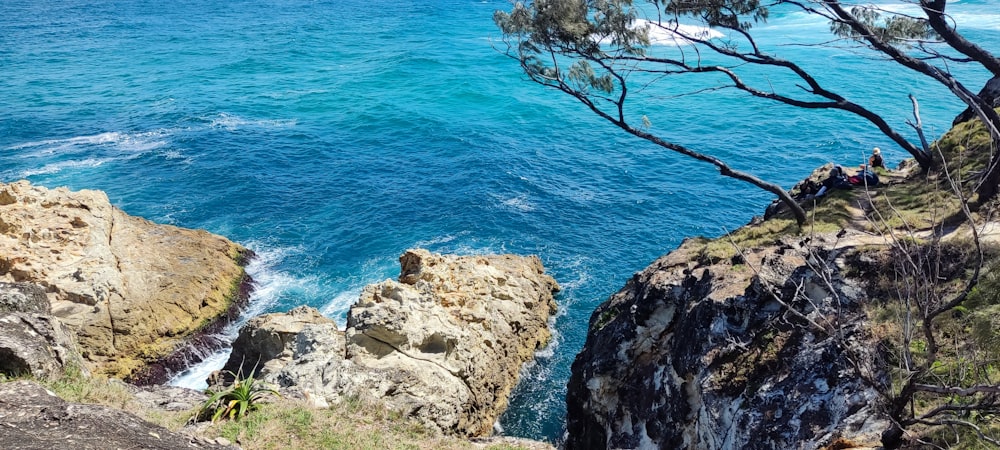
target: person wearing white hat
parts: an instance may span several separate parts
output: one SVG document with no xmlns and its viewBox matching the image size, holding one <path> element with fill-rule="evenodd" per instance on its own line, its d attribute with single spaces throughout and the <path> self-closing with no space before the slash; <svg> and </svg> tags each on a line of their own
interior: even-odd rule
<svg viewBox="0 0 1000 450">
<path fill-rule="evenodd" d="M 874 147 L 872 151 L 872 155 L 870 156 L 869 161 L 868 167 L 872 169 L 879 168 L 886 169 L 883 158 L 882 158 L 880 149 L 878 147 Z"/>
</svg>

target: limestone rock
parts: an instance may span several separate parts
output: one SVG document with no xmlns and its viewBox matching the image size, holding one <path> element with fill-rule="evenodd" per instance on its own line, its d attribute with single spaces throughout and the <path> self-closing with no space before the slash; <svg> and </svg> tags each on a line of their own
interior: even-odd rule
<svg viewBox="0 0 1000 450">
<path fill-rule="evenodd" d="M 6 450 L 48 450 L 54 448 L 71 448 L 77 450 L 94 450 L 136 448 L 155 450 L 194 449 L 231 449 L 235 447 L 215 444 L 174 432 L 142 420 L 126 412 L 101 406 L 68 403 L 36 383 L 27 381 L 0 383 L 0 442 Z"/>
<path fill-rule="evenodd" d="M 301 306 L 291 310 L 287 313 L 268 314 L 252 318 L 242 327 L 245 332 L 241 332 L 233 344 L 233 350 L 227 363 L 223 370 L 236 374 L 242 370 L 244 376 L 254 372 L 265 373 L 274 372 L 282 367 L 292 359 L 296 337 L 307 325 L 322 324 L 329 324 L 336 330 L 335 322 L 324 316 L 314 308 Z"/>
<path fill-rule="evenodd" d="M 188 337 L 227 311 L 244 276 L 239 260 L 246 250 L 240 246 L 203 230 L 190 230 L 159 224 L 128 215 L 111 205 L 104 192 L 85 190 L 72 192 L 65 188 L 48 189 L 21 182 L 0 185 L 0 281 L 35 283 L 45 288 L 54 314 L 75 329 L 82 354 L 88 363 L 111 375 L 120 377 L 130 375 L 145 364 L 169 354 Z"/>
<path fill-rule="evenodd" d="M 12 313 L 0 317 L 0 373 L 10 376 L 31 376 L 39 378 L 55 378 L 62 374 L 68 365 L 86 372 L 82 359 L 77 351 L 72 332 L 58 320 L 52 316 L 27 313 Z"/>
<path fill-rule="evenodd" d="M 245 354 L 274 355 L 261 372 L 264 379 L 299 390 L 317 405 L 334 404 L 348 397 L 378 398 L 390 407 L 419 419 L 435 430 L 462 436 L 487 436 L 501 413 L 506 409 L 509 393 L 516 384 L 520 369 L 551 336 L 546 322 L 555 309 L 553 294 L 559 287 L 545 272 L 538 258 L 509 255 L 475 256 L 443 256 L 423 250 L 410 250 L 400 257 L 402 271 L 398 281 L 389 280 L 366 287 L 350 311 L 346 331 L 338 331 L 333 322 L 314 321 L 301 327 L 292 340 L 280 333 L 281 339 L 271 338 L 266 351 L 239 351 Z M 242 329 L 237 342 L 248 342 L 261 333 L 273 336 L 271 329 L 298 329 L 284 324 L 299 320 L 270 314 Z M 293 313 L 305 318 L 304 309 Z M 290 353 L 291 361 L 283 362 Z"/>
<path fill-rule="evenodd" d="M 832 244 L 838 237 L 815 235 L 811 252 L 799 242 L 783 242 L 745 252 L 737 270 L 731 261 L 712 261 L 699 257 L 699 243 L 689 241 L 632 278 L 625 287 L 594 311 L 585 345 L 573 364 L 567 395 L 567 449 L 616 448 L 675 448 L 730 449 L 819 448 L 839 441 L 878 447 L 881 432 L 889 427 L 888 419 L 880 413 L 880 395 L 865 379 L 887 381 L 877 368 L 874 339 L 864 327 L 863 290 L 841 275 L 837 262 L 843 252 Z M 833 269 L 827 276 L 813 270 L 820 266 Z M 839 321 L 841 333 L 831 333 L 833 321 Z M 790 313 L 777 299 L 793 307 L 799 314 Z"/>
<path fill-rule="evenodd" d="M 38 285 L 30 283 L 14 283 L 0 282 L 0 314 L 12 312 L 20 312 L 49 314 L 51 309 L 44 288 Z"/>
</svg>

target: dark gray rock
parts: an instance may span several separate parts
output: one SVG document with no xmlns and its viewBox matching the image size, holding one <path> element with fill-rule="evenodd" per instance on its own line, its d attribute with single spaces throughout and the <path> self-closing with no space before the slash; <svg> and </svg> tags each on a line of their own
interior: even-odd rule
<svg viewBox="0 0 1000 450">
<path fill-rule="evenodd" d="M 162 385 L 139 386 L 119 380 L 111 380 L 110 383 L 116 383 L 131 393 L 135 401 L 146 408 L 167 411 L 189 411 L 202 406 L 210 398 L 205 392 L 176 386 Z"/>
<path fill-rule="evenodd" d="M 166 450 L 185 449 L 231 449 L 235 447 L 219 445 L 202 439 L 173 432 L 145 421 L 131 414 L 104 406 L 77 404 L 66 402 L 36 383 L 27 381 L 18 381 L 0 384 L 0 447 L 9 450 L 46 450 L 61 448 L 77 450 L 134 449 Z"/>
<path fill-rule="evenodd" d="M 50 302 L 46 296 L 44 287 L 31 283 L 14 283 L 0 282 L 0 315 L 13 312 L 21 312 L 47 314 L 51 312 Z"/>
<path fill-rule="evenodd" d="M 994 77 L 988 81 L 982 90 L 977 95 L 995 108 L 1000 107 L 1000 77 Z M 977 118 L 977 115 L 973 112 L 971 108 L 967 108 L 955 118 L 953 122 L 953 126 Z"/>
<path fill-rule="evenodd" d="M 839 275 L 837 263 L 843 250 L 809 250 L 796 243 L 784 242 L 746 252 L 736 268 L 730 259 L 714 260 L 703 258 L 702 248 L 693 240 L 634 276 L 624 288 L 595 310 L 585 346 L 574 362 L 567 392 L 567 449 L 622 448 L 772 449 L 779 448 L 819 448 L 841 439 L 878 446 L 880 434 L 890 423 L 880 412 L 881 395 L 866 379 L 884 379 L 875 366 L 874 341 L 862 325 L 864 291 Z M 838 334 L 825 327 L 837 321 L 842 324 Z M 775 295 L 800 313 L 793 313 L 777 301 Z M 831 274 L 815 273 L 817 266 L 829 267 Z M 813 239 L 819 249 L 822 236 Z"/>
<path fill-rule="evenodd" d="M 59 377 L 65 370 L 68 365 L 87 373 L 83 361 L 77 350 L 70 330 L 56 318 L 52 316 L 19 312 L 0 316 L 0 373 L 10 376 L 32 376 L 40 378 Z"/>
</svg>

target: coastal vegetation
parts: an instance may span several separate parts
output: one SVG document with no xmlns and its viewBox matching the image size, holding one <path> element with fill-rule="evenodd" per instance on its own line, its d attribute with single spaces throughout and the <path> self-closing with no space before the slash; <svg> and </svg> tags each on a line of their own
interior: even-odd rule
<svg viewBox="0 0 1000 450">
<path fill-rule="evenodd" d="M 811 235 L 857 230 L 872 238 L 835 244 L 847 248 L 852 275 L 862 280 L 870 297 L 865 310 L 879 348 L 878 370 L 864 370 L 861 355 L 849 356 L 858 377 L 882 396 L 891 425 L 880 440 L 888 449 L 906 445 L 964 448 L 1000 445 L 1000 360 L 996 316 L 996 270 L 1000 268 L 1000 251 L 994 231 L 1000 173 L 1000 120 L 989 85 L 978 95 L 951 68 L 973 64 L 995 78 L 1000 77 L 1000 59 L 964 37 L 946 9 L 947 0 L 923 0 L 903 14 L 885 7 L 830 1 L 778 2 L 685 0 L 636 2 L 627 1 L 538 0 L 495 13 L 494 20 L 504 34 L 504 54 L 517 61 L 529 80 L 573 97 L 598 116 L 630 134 L 669 150 L 715 166 L 723 174 L 776 194 L 782 211 L 716 239 L 689 239 L 677 250 L 700 264 L 744 268 L 744 252 L 786 245 L 790 236 L 808 247 Z M 716 156 L 673 141 L 656 110 L 671 98 L 726 89 L 800 108 L 841 110 L 862 117 L 913 157 L 912 163 L 882 178 L 889 182 L 875 188 L 835 192 L 821 199 L 797 200 L 795 194 L 750 173 L 736 170 Z M 795 11 L 828 19 L 831 33 L 827 41 L 781 43 L 818 47 L 851 45 L 871 57 L 896 63 L 894 71 L 913 71 L 939 82 L 968 107 L 951 132 L 930 145 L 923 134 L 917 99 L 911 94 L 914 121 L 907 122 L 921 139 L 917 144 L 907 139 L 878 113 L 850 100 L 851 87 L 823 81 L 798 62 L 783 59 L 755 38 L 753 26 L 766 22 L 772 11 Z M 832 337 L 842 335 L 840 319 L 820 323 L 800 306 L 813 300 L 796 291 L 796 301 L 782 301 L 779 286 L 770 286 L 771 294 L 802 326 Z M 829 249 L 816 248 L 808 265 L 818 274 L 836 274 L 836 262 L 823 259 Z M 603 328 L 618 315 L 607 307 L 591 328 Z M 786 84 L 774 82 L 780 72 L 796 81 Z M 670 95 L 648 95 L 654 84 Z"/>
<path fill-rule="evenodd" d="M 998 204 L 995 199 L 972 210 L 969 205 L 981 180 L 977 176 L 990 164 L 993 141 L 981 120 L 961 123 L 931 145 L 941 163 L 927 172 L 916 167 L 887 173 L 892 181 L 876 188 L 839 191 L 811 205 L 807 227 L 794 228 L 788 211 L 760 223 L 747 225 L 718 239 L 690 240 L 692 257 L 709 263 L 737 259 L 743 251 L 779 244 L 783 237 L 797 237 L 805 242 L 813 235 L 849 229 L 860 231 L 870 238 L 846 238 L 836 245 L 847 248 L 845 277 L 861 280 L 870 301 L 864 306 L 873 338 L 878 342 L 880 375 L 859 370 L 856 374 L 883 395 L 893 427 L 882 436 L 888 449 L 907 444 L 952 448 L 979 448 L 1000 446 L 1000 338 L 997 317 L 1000 306 L 1000 236 L 996 232 Z M 833 261 L 822 262 L 822 249 L 815 249 L 817 273 L 836 273 Z M 843 324 L 825 325 L 810 322 L 802 326 L 817 327 L 834 336 Z"/>
<path fill-rule="evenodd" d="M 524 448 L 511 443 L 477 444 L 460 438 L 441 436 L 419 424 L 415 419 L 404 417 L 385 408 L 377 402 L 353 398 L 336 408 L 317 409 L 302 399 L 269 396 L 256 404 L 256 408 L 238 420 L 225 420 L 187 430 L 210 440 L 221 437 L 247 450 L 289 448 L 312 449 L 446 449 L 450 450 L 473 449 L 512 450 Z M 126 411 L 150 422 L 173 431 L 182 431 L 193 423 L 199 412 L 199 407 L 176 412 L 150 407 L 137 400 L 134 394 L 126 384 L 99 376 L 86 376 L 70 366 L 61 377 L 37 380 L 60 397 L 70 402 L 102 405 Z M 0 375 L 0 382 L 13 381 Z"/>
<path fill-rule="evenodd" d="M 280 396 L 279 392 L 256 379 L 252 373 L 244 377 L 241 373 L 228 372 L 233 379 L 232 383 L 225 387 L 209 390 L 210 397 L 202 406 L 197 415 L 197 419 L 214 421 L 223 420 L 238 420 L 259 408 L 264 399 L 269 395 Z"/>
<path fill-rule="evenodd" d="M 656 110 L 672 98 L 732 88 L 753 97 L 801 108 L 839 110 L 862 117 L 909 154 L 924 171 L 935 165 L 935 155 L 924 139 L 916 97 L 912 96 L 915 121 L 907 123 L 920 135 L 920 144 L 912 142 L 875 111 L 850 100 L 851 86 L 829 86 L 799 62 L 784 59 L 755 39 L 754 26 L 765 22 L 773 11 L 793 11 L 827 18 L 832 35 L 809 42 L 781 42 L 785 45 L 824 47 L 854 45 L 869 56 L 899 63 L 893 71 L 913 70 L 943 84 L 985 124 L 990 145 L 982 150 L 992 153 L 986 170 L 976 175 L 978 179 L 976 204 L 993 199 L 1000 183 L 1000 152 L 995 151 L 1000 138 L 1000 119 L 988 99 L 973 92 L 950 68 L 959 65 L 975 65 L 1000 78 L 1000 59 L 962 36 L 953 18 L 946 13 L 947 0 L 922 0 L 916 13 L 900 13 L 874 6 L 833 1 L 786 1 L 766 2 L 738 0 L 610 1 L 542 0 L 516 4 L 511 11 L 497 11 L 493 18 L 504 35 L 504 54 L 518 61 L 523 72 L 534 82 L 570 95 L 599 116 L 626 132 L 663 148 L 715 166 L 722 176 L 738 179 L 775 194 L 788 207 L 799 226 L 807 222 L 805 211 L 782 187 L 748 172 L 737 170 L 722 159 L 671 139 L 670 117 L 657 117 Z M 667 95 L 646 95 L 653 84 L 664 89 Z M 782 77 L 793 81 L 780 84 Z"/>
</svg>

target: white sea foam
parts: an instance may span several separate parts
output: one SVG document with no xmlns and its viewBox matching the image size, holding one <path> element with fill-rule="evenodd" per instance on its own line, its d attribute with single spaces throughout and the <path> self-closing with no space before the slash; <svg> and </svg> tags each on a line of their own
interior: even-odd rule
<svg viewBox="0 0 1000 450">
<path fill-rule="evenodd" d="M 457 239 L 457 235 L 446 234 L 448 235 L 439 236 L 426 240 L 421 240 L 414 243 L 415 248 L 425 248 L 449 243 L 453 242 Z M 468 234 L 467 232 L 462 234 Z"/>
<path fill-rule="evenodd" d="M 555 355 L 556 351 L 564 340 L 564 338 L 562 334 L 556 326 L 556 323 L 558 319 L 565 315 L 565 308 L 563 305 L 559 305 L 556 314 L 551 315 L 547 321 L 547 326 L 551 333 L 550 339 L 546 346 L 536 351 L 535 356 L 536 358 L 545 359 L 551 358 Z"/>
<path fill-rule="evenodd" d="M 522 193 L 511 196 L 495 193 L 490 195 L 505 209 L 521 212 L 530 212 L 536 210 L 536 206 L 529 199 L 527 194 Z"/>
<path fill-rule="evenodd" d="M 995 4 L 977 4 L 966 2 L 951 2 L 947 11 L 951 21 L 958 25 L 960 31 L 967 29 L 977 29 L 1000 30 L 1000 11 Z M 871 6 L 890 14 L 900 14 L 917 17 L 925 17 L 919 5 L 909 2 L 888 2 L 886 3 L 876 3 Z"/>
<path fill-rule="evenodd" d="M 199 390 L 205 389 L 208 385 L 206 380 L 213 372 L 224 366 L 230 355 L 232 349 L 228 349 L 215 353 L 209 356 L 196 365 L 178 374 L 171 379 L 168 384 L 176 386 Z"/>
<path fill-rule="evenodd" d="M 636 19 L 632 26 L 637 29 L 645 27 L 648 29 L 648 36 L 652 45 L 669 46 L 681 46 L 690 45 L 691 41 L 687 37 L 698 39 L 712 39 L 724 37 L 722 33 L 707 27 L 686 24 L 664 23 L 659 24 L 655 22 L 643 19 Z"/>
<path fill-rule="evenodd" d="M 513 209 L 523 212 L 530 212 L 535 210 L 536 208 L 532 202 L 528 200 L 526 195 L 522 194 L 512 198 L 505 199 L 502 203 L 506 206 Z"/>
<path fill-rule="evenodd" d="M 290 290 L 302 289 L 311 284 L 315 284 L 315 280 L 308 278 L 296 278 L 276 268 L 288 255 L 302 249 L 290 248 L 260 248 L 259 244 L 252 242 L 246 245 L 256 253 L 256 257 L 252 259 L 245 269 L 254 280 L 254 289 L 251 293 L 248 305 L 239 318 L 224 329 L 221 336 L 224 341 L 231 342 L 237 334 L 239 329 L 249 318 L 262 314 L 277 303 L 281 296 Z M 228 347 L 218 351 L 173 377 L 167 384 L 195 389 L 203 389 L 207 386 L 206 379 L 208 375 L 222 367 L 228 359 L 232 348 Z"/>
<path fill-rule="evenodd" d="M 97 145 L 117 142 L 121 140 L 123 134 L 118 132 L 107 132 L 98 134 L 85 136 L 81 136 L 63 139 L 56 139 L 28 142 L 9 147 L 8 150 L 18 150 L 36 148 L 58 149 L 78 145 Z"/>
<path fill-rule="evenodd" d="M 475 242 L 471 237 L 471 233 L 467 231 L 435 237 L 425 240 L 420 240 L 413 243 L 412 248 L 425 248 L 431 251 L 441 253 L 457 255 L 484 255 L 505 252 L 505 246 L 501 243 L 495 243 L 495 244 Z M 494 198 L 500 199 L 501 197 L 494 195 Z"/>
<path fill-rule="evenodd" d="M 209 127 L 214 128 L 222 128 L 231 131 L 247 127 L 264 128 L 283 128 L 292 127 L 297 124 L 297 120 L 293 119 L 248 119 L 226 113 L 221 113 L 211 119 Z"/>
<path fill-rule="evenodd" d="M 342 283 L 338 291 L 326 304 L 319 308 L 320 312 L 325 316 L 332 318 L 337 321 L 338 325 L 342 328 L 346 325 L 346 317 L 349 309 L 358 299 L 364 287 L 369 284 L 376 283 L 399 273 L 397 258 L 388 256 L 372 257 L 365 261 L 348 283 Z M 435 239 L 436 242 L 446 242 L 450 240 L 447 236 L 439 240 Z M 413 247 L 428 247 L 418 243 Z"/>
<path fill-rule="evenodd" d="M 22 143 L 6 148 L 20 158 L 35 158 L 52 159 L 54 154 L 67 159 L 46 164 L 41 167 L 22 170 L 14 176 L 21 178 L 25 178 L 37 175 L 53 174 L 68 170 L 94 168 L 118 160 L 127 160 L 136 158 L 153 150 L 169 145 L 169 130 L 158 130 L 150 132 L 129 133 L 123 132 L 110 132 L 59 139 L 51 139 Z"/>
<path fill-rule="evenodd" d="M 22 171 L 17 175 L 17 178 L 25 178 L 37 175 L 50 174 L 58 173 L 66 169 L 91 168 L 98 167 L 114 159 L 112 158 L 86 158 L 88 159 L 64 161 L 49 164 L 37 169 L 30 169 Z"/>
<path fill-rule="evenodd" d="M 948 15 L 954 23 L 958 24 L 960 32 L 966 30 L 1000 30 L 1000 10 L 992 6 L 980 6 L 959 2 L 949 3 Z M 759 27 L 763 29 L 770 29 L 821 28 L 825 30 L 829 30 L 829 20 L 819 15 L 800 11 L 792 11 L 778 18 L 772 18 L 767 24 Z M 908 2 L 884 2 L 870 5 L 885 14 L 898 14 L 916 17 L 924 17 L 920 7 L 914 3 Z"/>
<path fill-rule="evenodd" d="M 346 326 L 346 316 L 350 306 L 359 299 L 362 290 L 361 286 L 338 293 L 325 305 L 319 310 L 324 316 L 332 318 L 337 321 L 338 327 L 343 328 Z"/>
</svg>

